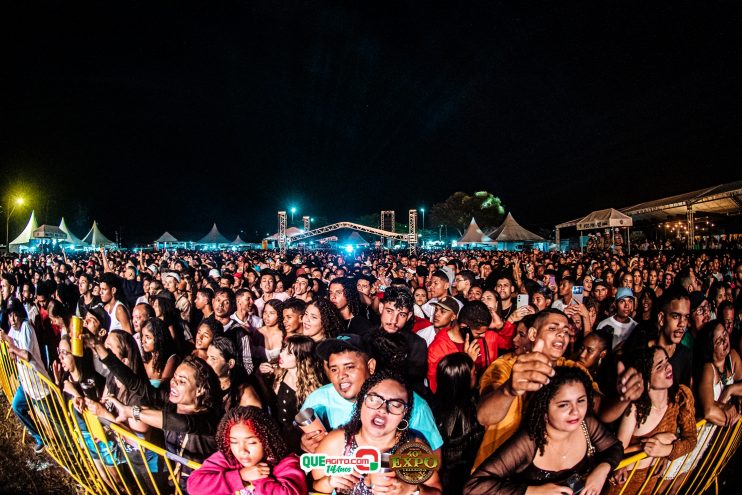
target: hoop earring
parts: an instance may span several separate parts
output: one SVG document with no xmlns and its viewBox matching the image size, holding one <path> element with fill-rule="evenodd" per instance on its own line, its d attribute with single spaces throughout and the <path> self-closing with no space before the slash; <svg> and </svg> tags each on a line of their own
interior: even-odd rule
<svg viewBox="0 0 742 495">
<path fill-rule="evenodd" d="M 409 428 L 409 424 L 408 420 L 404 419 L 403 418 L 397 428 L 398 431 L 402 432 L 408 429 Z M 402 428 L 402 422 L 404 422 L 404 426 Z"/>
</svg>

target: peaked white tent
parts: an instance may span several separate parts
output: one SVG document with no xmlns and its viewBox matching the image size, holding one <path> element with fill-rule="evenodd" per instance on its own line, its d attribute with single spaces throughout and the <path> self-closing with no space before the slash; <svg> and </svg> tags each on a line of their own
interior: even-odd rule
<svg viewBox="0 0 742 495">
<path fill-rule="evenodd" d="M 66 239 L 66 235 L 59 227 L 45 224 L 34 230 L 32 235 L 34 239 L 48 239 L 57 240 L 57 241 Z"/>
<path fill-rule="evenodd" d="M 365 247 L 369 246 L 369 242 L 362 236 L 357 232 L 354 231 L 342 242 L 349 245 Z"/>
<path fill-rule="evenodd" d="M 103 246 L 115 246 L 115 243 L 106 237 L 99 229 L 96 221 L 94 221 L 92 226 L 90 230 L 83 240 L 86 243 L 95 248 Z"/>
<path fill-rule="evenodd" d="M 59 227 L 66 235 L 66 239 L 60 242 L 72 245 L 74 247 L 83 247 L 86 245 L 83 241 L 73 234 L 72 234 L 70 230 L 66 224 L 64 217 L 62 217 Z"/>
<path fill-rule="evenodd" d="M 215 222 L 208 234 L 195 243 L 201 245 L 221 245 L 228 244 L 231 242 L 220 233 L 217 226 Z"/>
<path fill-rule="evenodd" d="M 514 250 L 518 249 L 525 243 L 546 243 L 545 239 L 538 235 L 522 227 L 509 212 L 502 224 L 489 234 L 492 239 L 497 243 L 498 249 L 505 250 Z"/>
<path fill-rule="evenodd" d="M 493 242 L 491 238 L 482 232 L 482 231 L 478 226 L 473 216 L 471 221 L 465 233 L 457 242 L 458 245 L 476 244 L 492 244 Z"/>
<path fill-rule="evenodd" d="M 248 246 L 248 243 L 247 243 L 241 239 L 239 235 L 238 235 L 235 240 L 230 243 L 230 246 L 235 247 L 239 247 Z"/>
<path fill-rule="evenodd" d="M 10 252 L 18 252 L 24 249 L 31 247 L 33 239 L 33 232 L 39 227 L 37 219 L 35 215 L 35 211 L 32 211 L 28 222 L 26 226 L 17 238 L 10 242 L 9 243 L 9 248 Z"/>
<path fill-rule="evenodd" d="M 154 241 L 156 243 L 174 243 L 179 242 L 173 235 L 166 231 L 159 238 Z"/>
</svg>

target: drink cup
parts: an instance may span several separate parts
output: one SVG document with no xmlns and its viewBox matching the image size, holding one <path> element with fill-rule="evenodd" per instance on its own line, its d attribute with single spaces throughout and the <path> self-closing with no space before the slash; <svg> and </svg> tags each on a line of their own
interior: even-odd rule
<svg viewBox="0 0 742 495">
<path fill-rule="evenodd" d="M 84 353 L 82 338 L 82 319 L 76 316 L 72 316 L 70 324 L 69 332 L 70 336 L 71 352 L 73 356 L 78 357 L 82 357 Z"/>
<path fill-rule="evenodd" d="M 85 397 L 94 401 L 98 401 L 98 399 L 95 381 L 92 379 L 87 379 L 80 382 L 80 386 L 82 390 Z"/>
<path fill-rule="evenodd" d="M 295 424 L 306 433 L 320 431 L 325 432 L 325 428 L 320 419 L 316 417 L 313 408 L 308 408 L 299 412 L 295 417 Z"/>
<path fill-rule="evenodd" d="M 388 467 L 381 467 L 378 472 L 369 473 L 367 476 L 372 487 L 373 486 L 388 486 L 392 483 L 392 478 L 386 474 L 391 473 L 392 469 Z"/>
</svg>

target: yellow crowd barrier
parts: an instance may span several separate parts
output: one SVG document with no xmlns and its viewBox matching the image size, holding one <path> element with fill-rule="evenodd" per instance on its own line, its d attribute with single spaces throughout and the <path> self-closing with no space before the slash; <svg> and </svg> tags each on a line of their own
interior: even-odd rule
<svg viewBox="0 0 742 495">
<path fill-rule="evenodd" d="M 196 469 L 201 465 L 170 452 L 117 424 L 103 422 L 88 412 L 78 413 L 53 382 L 38 372 L 27 362 L 10 358 L 5 343 L 0 342 L 0 388 L 11 403 L 20 383 L 19 368 L 24 377 L 24 392 L 31 406 L 32 418 L 50 456 L 88 493 L 97 495 L 116 494 L 124 495 L 145 494 L 182 494 L 184 483 L 180 478 L 183 469 Z M 621 495 L 686 495 L 704 493 L 713 486 L 718 495 L 717 478 L 742 442 L 742 420 L 729 427 L 716 427 L 701 420 L 697 425 L 699 446 L 690 453 L 670 463 L 655 458 L 645 471 L 639 468 L 639 463 L 648 457 L 643 452 L 623 459 L 616 470 L 627 469 L 627 482 L 613 488 L 612 492 Z M 637 490 L 628 491 L 632 478 L 646 477 Z M 31 397 L 43 397 L 37 401 Z"/>
</svg>

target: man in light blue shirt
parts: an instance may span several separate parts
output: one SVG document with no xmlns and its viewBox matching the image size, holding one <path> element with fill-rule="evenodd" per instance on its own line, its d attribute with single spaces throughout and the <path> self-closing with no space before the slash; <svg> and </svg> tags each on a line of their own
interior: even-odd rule
<svg viewBox="0 0 742 495">
<path fill-rule="evenodd" d="M 363 384 L 375 371 L 376 361 L 367 354 L 361 337 L 353 334 L 344 334 L 335 339 L 329 339 L 322 342 L 317 346 L 317 353 L 327 364 L 328 376 L 331 382 L 309 394 L 301 409 L 312 408 L 325 426 L 331 429 L 336 429 L 350 420 L 357 396 Z M 432 412 L 426 401 L 415 392 L 409 423 L 409 427 L 422 435 L 433 450 L 439 449 L 444 443 L 436 425 Z M 308 452 L 314 452 L 326 433 L 316 431 L 302 434 L 302 449 Z"/>
</svg>

